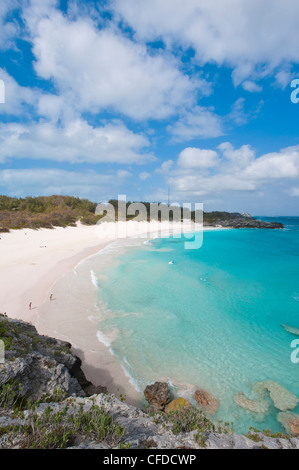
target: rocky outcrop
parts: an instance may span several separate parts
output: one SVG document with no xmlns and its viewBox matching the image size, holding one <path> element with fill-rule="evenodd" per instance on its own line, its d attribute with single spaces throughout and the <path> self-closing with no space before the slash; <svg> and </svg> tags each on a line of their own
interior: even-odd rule
<svg viewBox="0 0 299 470">
<path fill-rule="evenodd" d="M 224 213 L 221 218 L 216 218 L 212 220 L 208 220 L 204 222 L 204 225 L 216 226 L 220 227 L 235 228 L 237 229 L 242 228 L 247 228 L 270 229 L 280 229 L 284 228 L 283 224 L 273 221 L 269 222 L 263 221 L 258 220 L 253 217 L 247 215 L 226 213 L 226 217 Z"/>
<path fill-rule="evenodd" d="M 254 413 L 259 413 L 264 414 L 268 411 L 270 406 L 267 401 L 262 399 L 258 400 L 253 400 L 246 398 L 242 392 L 238 392 L 234 397 L 234 401 L 238 406 L 250 411 Z"/>
<path fill-rule="evenodd" d="M 44 356 L 39 353 L 32 352 L 28 354 L 23 358 L 18 358 L 13 362 L 5 362 L 0 368 L 0 386 L 9 382 L 18 384 L 18 388 L 21 396 L 25 396 L 34 401 L 42 399 L 44 396 L 53 397 L 57 395 L 78 396 L 85 396 L 84 392 L 77 380 L 71 376 L 67 367 L 53 359 Z"/>
<path fill-rule="evenodd" d="M 243 219 L 239 219 L 223 221 L 216 221 L 215 225 L 218 226 L 234 228 L 238 229 L 243 228 L 248 228 L 269 229 L 281 229 L 284 227 L 283 224 L 275 222 L 269 222 L 259 221 L 255 219 Z"/>
<path fill-rule="evenodd" d="M 299 337 L 299 328 L 297 328 L 283 324 L 282 323 L 282 327 L 288 332 L 295 335 L 295 336 Z"/>
<path fill-rule="evenodd" d="M 254 385 L 253 390 L 256 393 L 262 398 L 264 398 L 265 391 L 269 391 L 270 397 L 275 407 L 276 408 L 281 411 L 285 411 L 295 409 L 299 401 L 296 395 L 295 395 L 280 385 L 279 383 L 272 380 L 267 380 L 269 381 L 258 382 Z"/>
<path fill-rule="evenodd" d="M 49 397 L 64 396 L 85 396 L 87 392 L 93 394 L 95 390 L 87 391 L 92 385 L 86 378 L 81 368 L 81 360 L 72 353 L 70 344 L 53 338 L 39 335 L 35 327 L 22 321 L 10 319 L 1 315 L 0 320 L 0 328 L 1 338 L 4 342 L 5 346 L 5 362 L 0 365 L 0 386 L 9 383 L 16 383 L 18 386 L 18 392 L 24 397 L 33 401 L 40 400 L 45 396 Z"/>
<path fill-rule="evenodd" d="M 150 406 L 157 410 L 164 410 L 166 405 L 170 402 L 170 394 L 168 389 L 168 385 L 167 383 L 159 382 L 155 382 L 155 383 L 147 386 L 144 391 L 144 395 Z"/>
<path fill-rule="evenodd" d="M 285 429 L 288 434 L 299 435 L 299 415 L 294 413 L 286 412 L 282 412 L 278 414 L 278 421 L 283 425 Z"/>
<path fill-rule="evenodd" d="M 237 393 L 234 397 L 234 400 L 237 405 L 252 412 L 264 414 L 268 412 L 270 406 L 265 397 L 267 390 L 275 408 L 281 411 L 293 410 L 297 405 L 299 401 L 296 395 L 295 395 L 280 385 L 279 383 L 272 380 L 256 382 L 252 388 L 252 392 L 258 397 L 256 400 L 251 400 L 244 396 L 242 392 Z"/>
<path fill-rule="evenodd" d="M 262 433 L 250 433 L 246 436 L 233 433 L 225 434 L 220 434 L 213 432 L 206 432 L 204 442 L 199 443 L 196 438 L 198 431 L 184 432 L 177 434 L 173 434 L 172 425 L 157 417 L 150 417 L 138 409 L 125 403 L 110 395 L 101 394 L 88 398 L 79 397 L 66 400 L 60 403 L 40 404 L 35 411 L 38 416 L 42 416 L 45 411 L 51 409 L 52 413 L 65 412 L 67 416 L 78 413 L 86 413 L 96 406 L 110 415 L 112 419 L 125 430 L 122 440 L 122 446 L 128 445 L 131 449 L 140 449 L 148 446 L 160 449 L 258 449 L 262 448 L 277 449 L 299 449 L 299 438 L 276 438 L 267 436 Z M 118 448 L 97 440 L 81 437 L 68 448 L 75 449 L 105 449 Z M 29 423 L 32 415 L 32 410 L 24 411 L 24 416 L 22 420 L 9 417 L 0 421 L 0 431 L 14 424 L 21 426 Z M 0 448 L 5 448 L 10 445 L 1 431 Z"/>
<path fill-rule="evenodd" d="M 181 397 L 180 397 L 171 401 L 165 408 L 165 413 L 167 414 L 173 412 L 175 412 L 183 408 L 187 407 L 191 407 L 191 403 L 188 400 Z"/>
<path fill-rule="evenodd" d="M 194 394 L 194 398 L 199 406 L 201 408 L 206 412 L 212 415 L 214 415 L 216 412 L 218 408 L 218 400 L 212 396 L 209 392 L 206 391 L 201 389 L 202 390 L 197 390 Z"/>
</svg>

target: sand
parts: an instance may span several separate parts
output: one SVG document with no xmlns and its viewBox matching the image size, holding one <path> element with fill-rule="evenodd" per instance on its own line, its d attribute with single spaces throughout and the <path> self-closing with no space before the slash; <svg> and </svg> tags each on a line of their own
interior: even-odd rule
<svg viewBox="0 0 299 470">
<path fill-rule="evenodd" d="M 134 237 L 146 239 L 158 236 L 169 236 L 172 232 L 179 233 L 181 229 L 181 224 L 135 222 L 131 222 L 107 223 L 96 226 L 84 226 L 79 223 L 74 227 L 33 230 L 28 229 L 16 230 L 0 235 L 0 313 L 6 312 L 7 316 L 30 322 L 36 327 L 39 333 L 68 341 L 72 344 L 74 352 L 83 360 L 82 368 L 89 380 L 96 385 L 106 386 L 110 392 L 119 396 L 124 393 L 129 403 L 138 404 L 142 396 L 129 381 L 124 372 L 105 345 L 97 337 L 97 326 L 91 314 L 84 309 L 84 301 L 88 299 L 83 296 L 81 305 L 74 311 L 68 307 L 67 295 L 54 289 L 56 283 L 85 259 L 96 254 L 112 242 L 121 243 L 120 237 L 125 244 L 127 238 Z M 201 228 L 192 226 L 184 229 L 185 232 Z M 94 294 L 86 292 L 86 296 Z M 53 301 L 49 300 L 53 293 Z M 205 230 L 214 228 L 204 227 Z M 28 309 L 31 301 L 32 307 Z"/>
</svg>

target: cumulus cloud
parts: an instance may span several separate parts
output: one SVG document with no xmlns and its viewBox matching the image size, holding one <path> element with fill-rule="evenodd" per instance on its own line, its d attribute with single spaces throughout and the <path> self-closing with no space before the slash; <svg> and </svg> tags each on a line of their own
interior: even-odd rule
<svg viewBox="0 0 299 470">
<path fill-rule="evenodd" d="M 221 119 L 212 109 L 196 106 L 190 111 L 183 112 L 178 120 L 172 125 L 168 126 L 168 132 L 172 134 L 173 140 L 177 142 L 184 141 L 189 141 L 198 138 L 206 138 L 217 137 L 223 135 L 223 132 Z"/>
<path fill-rule="evenodd" d="M 196 148 L 186 148 L 179 154 L 178 161 L 178 166 L 184 168 L 210 168 L 216 166 L 218 162 L 218 155 L 216 151 Z"/>
<path fill-rule="evenodd" d="M 233 166 L 239 168 L 237 169 L 242 169 L 247 168 L 249 164 L 250 164 L 255 160 L 256 156 L 255 152 L 250 145 L 244 145 L 237 149 L 236 150 L 230 142 L 224 142 L 217 147 L 228 162 L 229 161 Z"/>
<path fill-rule="evenodd" d="M 299 63 L 299 51 L 297 46 L 299 38 L 299 33 L 297 22 L 299 7 L 297 0 L 289 0 L 285 2 L 278 0 L 225 0 L 187 0 L 183 2 L 179 0 L 153 0 L 149 2 L 145 0 L 112 0 L 114 10 L 135 30 L 137 37 L 147 41 L 162 39 L 170 48 L 179 45 L 186 49 L 190 47 L 194 49 L 198 63 L 216 63 L 220 65 L 228 65 L 234 68 L 233 80 L 236 86 L 251 77 L 263 77 L 272 74 L 274 70 L 289 62 Z"/>
<path fill-rule="evenodd" d="M 248 192 L 262 191 L 263 187 L 276 180 L 280 182 L 290 180 L 299 179 L 299 146 L 283 149 L 279 152 L 263 155 L 258 158 L 252 146 L 244 145 L 236 149 L 228 142 L 223 142 L 216 150 L 193 148 L 186 148 L 180 153 L 176 162 L 171 161 L 171 165 L 162 165 L 158 171 L 163 174 L 167 184 L 171 186 L 172 190 L 178 197 L 213 194 L 217 194 L 229 191 Z M 293 188 L 292 195 L 298 195 L 297 188 Z"/>
<path fill-rule="evenodd" d="M 97 163 L 102 162 L 110 162 L 126 164 L 131 163 L 143 163 L 155 158 L 150 154 L 143 151 L 150 144 L 144 136 L 131 132 L 121 121 L 114 121 L 95 128 L 82 119 L 76 119 L 61 127 L 57 126 L 50 122 L 42 122 L 29 124 L 9 123 L 0 125 L 0 161 L 4 162 L 8 159 L 13 158 L 47 159 L 56 161 Z"/>
<path fill-rule="evenodd" d="M 278 153 L 273 153 L 267 154 L 253 161 L 246 169 L 245 176 L 257 179 L 281 179 L 286 178 L 291 179 L 299 177 L 299 146 L 295 146 L 289 148 L 283 149 Z"/>
<path fill-rule="evenodd" d="M 161 50 L 156 54 L 148 51 L 147 47 L 132 40 L 111 25 L 99 29 L 88 17 L 79 17 L 72 20 L 53 7 L 47 15 L 48 8 L 43 16 L 31 8 L 26 10 L 24 16 L 30 32 L 35 58 L 35 70 L 41 78 L 54 81 L 59 93 L 63 95 L 81 111 L 97 112 L 105 110 L 119 112 L 138 120 L 151 118 L 162 119 L 172 115 L 183 105 L 187 106 L 193 104 L 198 92 L 201 88 L 206 91 L 206 82 L 202 79 L 183 74 L 179 68 L 180 64 L 174 56 Z"/>
</svg>

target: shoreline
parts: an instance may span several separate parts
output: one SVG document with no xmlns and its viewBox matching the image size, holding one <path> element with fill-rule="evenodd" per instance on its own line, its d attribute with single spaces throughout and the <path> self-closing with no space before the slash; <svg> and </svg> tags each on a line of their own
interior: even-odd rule
<svg viewBox="0 0 299 470">
<path fill-rule="evenodd" d="M 56 287 L 62 279 L 91 257 L 95 256 L 118 240 L 115 236 L 117 230 L 124 231 L 123 223 L 108 223 L 100 231 L 99 226 L 82 226 L 62 228 L 33 230 L 25 229 L 2 234 L 0 244 L 0 266 L 1 300 L 0 311 L 12 318 L 18 318 L 32 323 L 40 334 L 50 336 L 70 342 L 75 353 L 82 360 L 82 368 L 87 378 L 95 385 L 106 386 L 110 392 L 118 396 L 125 395 L 128 403 L 138 406 L 140 395 L 130 382 L 128 377 L 107 346 L 99 340 L 96 319 L 84 310 L 84 297 L 76 312 L 76 318 L 74 322 L 74 312 L 69 309 L 65 292 L 56 293 Z M 132 222 L 127 222 L 127 236 L 120 245 L 124 247 L 126 239 L 140 238 L 147 240 L 158 237 L 167 237 L 181 230 L 181 224 L 177 225 L 153 222 Z M 202 231 L 220 230 L 220 227 L 201 227 Z M 48 299 L 53 290 L 55 303 Z M 189 231 L 193 232 L 200 228 L 193 225 Z M 32 310 L 28 309 L 29 302 L 33 302 Z"/>
</svg>

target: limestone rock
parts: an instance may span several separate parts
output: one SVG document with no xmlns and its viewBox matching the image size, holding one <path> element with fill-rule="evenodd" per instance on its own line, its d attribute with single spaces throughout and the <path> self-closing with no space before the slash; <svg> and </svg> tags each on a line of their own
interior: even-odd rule
<svg viewBox="0 0 299 470">
<path fill-rule="evenodd" d="M 297 328 L 283 324 L 282 323 L 282 327 L 288 332 L 295 335 L 295 336 L 299 337 L 299 328 Z"/>
<path fill-rule="evenodd" d="M 258 400 L 251 400 L 247 398 L 242 394 L 244 393 L 238 392 L 234 397 L 234 401 L 237 405 L 254 413 L 266 413 L 269 409 L 269 405 L 267 401 L 262 399 Z"/>
<path fill-rule="evenodd" d="M 182 408 L 189 407 L 191 406 L 191 403 L 186 399 L 179 397 L 179 398 L 172 400 L 165 408 L 165 413 L 168 413 L 177 411 Z"/>
<path fill-rule="evenodd" d="M 25 394 L 33 400 L 40 400 L 44 395 L 54 396 L 58 393 L 64 393 L 68 395 L 85 395 L 83 390 L 79 384 L 70 374 L 66 367 L 62 364 L 57 363 L 54 359 L 43 356 L 39 353 L 34 352 L 26 355 L 24 358 L 19 358 L 14 361 L 8 361 L 0 365 L 0 385 L 10 382 L 17 382 L 21 396 L 24 396 Z"/>
<path fill-rule="evenodd" d="M 218 400 L 215 398 L 208 392 L 202 389 L 201 390 L 197 390 L 194 394 L 194 398 L 198 404 L 203 410 L 212 415 L 214 415 L 216 412 L 218 408 Z"/>
<path fill-rule="evenodd" d="M 266 390 L 268 390 L 270 394 L 270 397 L 273 402 L 274 406 L 281 411 L 285 411 L 295 409 L 299 401 L 296 395 L 295 395 L 280 385 L 279 383 L 272 380 L 262 382 L 258 382 L 253 386 L 253 391 L 259 394 L 263 398 Z"/>
<path fill-rule="evenodd" d="M 86 394 L 87 397 L 94 396 L 92 395 L 97 395 L 103 393 L 108 393 L 108 389 L 106 387 L 100 386 L 94 386 L 93 384 L 89 384 L 84 390 Z"/>
<path fill-rule="evenodd" d="M 5 349 L 5 362 L 0 365 L 0 386 L 9 382 L 18 384 L 19 391 L 22 396 L 26 395 L 33 400 L 40 400 L 44 395 L 55 396 L 61 392 L 67 395 L 85 396 L 84 389 L 92 385 L 86 378 L 81 368 L 81 360 L 71 352 L 71 345 L 66 342 L 38 334 L 36 328 L 32 325 L 20 320 L 11 319 L 7 317 L 1 316 L 0 320 L 1 332 L 3 339 L 8 345 Z M 95 388 L 93 394 L 98 392 Z"/>
<path fill-rule="evenodd" d="M 149 404 L 155 408 L 159 410 L 164 410 L 165 406 L 169 403 L 170 399 L 170 394 L 168 389 L 168 385 L 167 383 L 159 382 L 155 382 L 155 383 L 147 386 L 144 391 L 144 395 Z"/>
<path fill-rule="evenodd" d="M 278 414 L 277 418 L 279 422 L 283 425 L 286 430 L 287 433 L 290 434 L 295 435 L 299 435 L 299 415 L 294 413 L 284 412 L 282 412 Z"/>
</svg>

